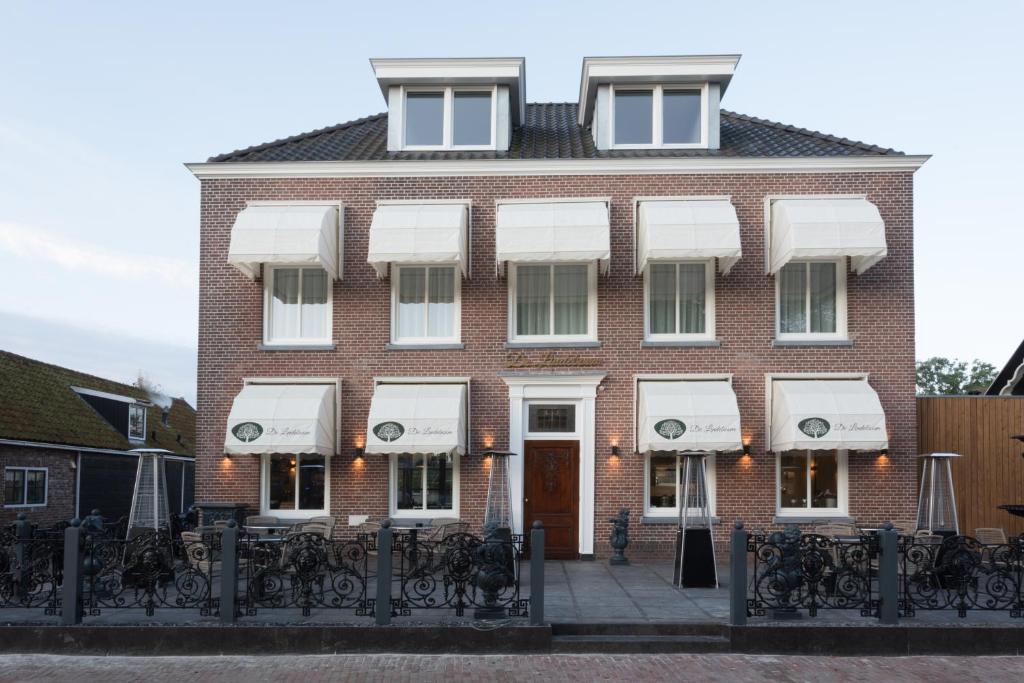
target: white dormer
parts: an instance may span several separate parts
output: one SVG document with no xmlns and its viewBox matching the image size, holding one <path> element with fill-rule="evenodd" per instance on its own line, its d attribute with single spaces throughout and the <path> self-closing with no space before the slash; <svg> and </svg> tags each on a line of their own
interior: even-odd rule
<svg viewBox="0 0 1024 683">
<path fill-rule="evenodd" d="M 445 58 L 441 59 L 372 59 L 371 64 L 388 105 L 388 151 L 454 150 L 459 151 L 508 151 L 512 127 L 521 124 L 525 116 L 525 60 L 521 58 Z"/>
<path fill-rule="evenodd" d="M 578 124 L 591 128 L 597 149 L 719 149 L 719 103 L 739 61 L 740 55 L 715 55 L 711 56 L 593 57 L 584 58 L 580 88 Z"/>
</svg>

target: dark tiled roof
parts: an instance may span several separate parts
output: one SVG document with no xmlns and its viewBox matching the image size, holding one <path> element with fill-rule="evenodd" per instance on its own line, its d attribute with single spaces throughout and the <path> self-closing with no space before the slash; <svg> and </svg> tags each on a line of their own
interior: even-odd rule
<svg viewBox="0 0 1024 683">
<path fill-rule="evenodd" d="M 1004 388 L 1015 379 L 1018 370 L 1024 363 L 1024 341 L 1023 341 L 1014 352 L 1003 368 L 998 374 L 986 391 L 986 395 L 994 396 L 999 395 Z M 1024 395 L 1024 381 L 1019 380 L 1013 383 L 1011 391 L 1011 395 Z"/>
<path fill-rule="evenodd" d="M 162 422 L 161 407 L 154 404 L 148 408 L 146 421 L 147 437 L 145 444 L 129 441 L 70 387 L 74 386 L 146 400 L 151 399 L 142 389 L 45 363 L 0 350 L 0 438 L 107 449 L 128 450 L 139 447 L 162 448 L 181 454 L 194 454 L 196 412 L 184 399 L 173 399 L 166 427 Z"/>
<path fill-rule="evenodd" d="M 383 113 L 213 157 L 208 161 L 215 162 L 345 161 L 471 159 L 569 159 L 720 156 L 755 157 L 808 157 L 898 155 L 897 151 L 726 111 L 721 111 L 720 150 L 597 150 L 590 131 L 577 125 L 577 105 L 573 103 L 535 103 L 527 105 L 525 124 L 514 129 L 509 152 L 426 151 L 422 152 L 387 152 L 387 114 Z"/>
</svg>

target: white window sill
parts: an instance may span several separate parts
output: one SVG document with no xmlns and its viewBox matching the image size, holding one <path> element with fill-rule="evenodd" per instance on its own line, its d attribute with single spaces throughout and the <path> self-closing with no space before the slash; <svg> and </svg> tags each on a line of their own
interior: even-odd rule
<svg viewBox="0 0 1024 683">
<path fill-rule="evenodd" d="M 659 340 L 645 340 L 641 342 L 641 348 L 716 348 L 721 346 L 721 342 L 716 339 L 691 339 Z"/>
<path fill-rule="evenodd" d="M 6 509 L 19 509 L 40 508 L 47 507 L 47 503 L 39 503 L 35 504 L 5 504 L 3 507 Z"/>
<path fill-rule="evenodd" d="M 772 340 L 771 347 L 812 347 L 816 346 L 823 347 L 854 347 L 853 340 L 840 338 L 808 338 L 804 339 L 798 338 L 777 338 Z"/>
<path fill-rule="evenodd" d="M 257 351 L 332 351 L 336 349 L 336 345 L 331 342 L 320 342 L 316 343 L 302 344 L 289 343 L 263 343 L 257 345 Z"/>
<path fill-rule="evenodd" d="M 460 342 L 443 342 L 415 343 L 393 342 L 385 345 L 385 350 L 390 351 L 417 350 L 462 350 L 466 347 Z"/>
<path fill-rule="evenodd" d="M 275 510 L 271 509 L 260 512 L 260 516 L 272 516 L 284 521 L 297 522 L 307 521 L 313 517 L 324 516 L 330 516 L 330 510 Z"/>
<path fill-rule="evenodd" d="M 678 525 L 678 515 L 671 516 L 655 515 L 646 515 L 641 517 L 640 523 L 643 525 Z M 716 516 L 711 516 L 711 524 L 720 524 L 721 522 L 720 518 Z"/>
<path fill-rule="evenodd" d="M 602 342 L 595 340 L 584 340 L 562 341 L 555 340 L 545 341 L 536 341 L 514 340 L 505 343 L 504 348 L 509 349 L 553 348 L 601 348 Z"/>
<path fill-rule="evenodd" d="M 392 526 L 414 526 L 417 524 L 423 524 L 425 529 L 429 529 L 427 525 L 433 518 L 459 518 L 459 513 L 455 510 L 431 510 L 427 511 L 407 510 L 399 510 L 390 515 Z"/>
<path fill-rule="evenodd" d="M 838 512 L 834 513 L 819 513 L 815 514 L 799 513 L 777 513 L 773 520 L 773 524 L 785 524 L 789 523 L 798 524 L 812 524 L 820 522 L 829 523 L 854 523 L 855 519 L 846 512 Z"/>
</svg>

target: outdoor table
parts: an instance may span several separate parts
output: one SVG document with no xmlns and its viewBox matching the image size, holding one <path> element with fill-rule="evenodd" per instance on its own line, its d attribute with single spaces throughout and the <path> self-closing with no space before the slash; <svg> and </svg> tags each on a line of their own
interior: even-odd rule
<svg viewBox="0 0 1024 683">
<path fill-rule="evenodd" d="M 246 532 L 259 531 L 268 531 L 270 537 L 271 536 L 280 535 L 280 532 L 292 529 L 294 525 L 279 525 L 246 525 L 243 527 Z"/>
</svg>

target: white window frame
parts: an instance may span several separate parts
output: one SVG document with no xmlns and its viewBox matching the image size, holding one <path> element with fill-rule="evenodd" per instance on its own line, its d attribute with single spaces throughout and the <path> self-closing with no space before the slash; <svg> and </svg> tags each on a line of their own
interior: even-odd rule
<svg viewBox="0 0 1024 683">
<path fill-rule="evenodd" d="M 394 518 L 430 519 L 436 517 L 458 517 L 460 508 L 460 478 L 461 456 L 456 453 L 451 455 L 453 459 L 452 470 L 452 507 L 444 509 L 397 509 L 397 495 L 398 477 L 397 462 L 398 454 L 389 454 L 389 515 Z M 426 467 L 424 467 L 423 484 L 423 500 L 425 506 L 427 499 L 427 484 Z"/>
<path fill-rule="evenodd" d="M 284 519 L 305 519 L 315 516 L 322 516 L 330 514 L 331 464 L 331 455 L 324 455 L 325 474 L 324 507 L 319 509 L 284 509 L 270 509 L 270 466 L 272 454 L 262 454 L 260 468 L 260 509 L 262 515 L 278 517 Z M 296 499 L 295 503 L 298 504 L 299 484 L 299 474 L 298 470 L 301 466 L 301 459 L 303 455 L 314 457 L 313 454 L 282 454 L 277 454 L 283 457 L 296 457 L 296 484 L 295 489 Z"/>
<path fill-rule="evenodd" d="M 143 442 L 146 440 L 147 428 L 147 416 L 148 410 L 146 405 L 136 402 L 132 402 L 127 405 L 128 415 L 127 438 L 133 442 Z M 133 436 L 131 432 L 131 415 L 132 411 L 137 409 L 142 411 L 142 432 L 141 436 Z"/>
<path fill-rule="evenodd" d="M 810 458 L 813 451 L 798 448 L 795 452 L 803 452 L 806 460 L 808 507 L 783 507 L 781 499 L 781 459 L 783 455 L 795 451 L 776 452 L 775 457 L 775 484 L 776 516 L 780 518 L 792 517 L 797 518 L 828 518 L 833 517 L 844 518 L 849 517 L 849 474 L 848 451 L 844 449 L 822 451 L 836 454 L 837 463 L 837 506 L 833 508 L 816 508 L 810 506 L 811 498 Z"/>
<path fill-rule="evenodd" d="M 609 129 L 612 149 L 699 149 L 708 147 L 709 103 L 708 91 L 709 84 L 673 84 L 668 83 L 655 85 L 637 84 L 611 84 L 609 115 Z M 701 132 L 700 141 L 693 143 L 663 143 L 664 121 L 663 95 L 666 90 L 671 91 L 699 91 L 701 96 L 700 113 L 701 119 L 700 128 Z M 615 139 L 615 115 L 616 103 L 615 96 L 617 91 L 652 91 L 652 143 L 618 143 Z"/>
<path fill-rule="evenodd" d="M 676 454 L 661 452 L 649 452 L 644 454 L 644 516 L 649 517 L 678 519 L 679 513 L 679 506 L 681 502 L 679 498 L 680 484 L 685 467 L 685 456 L 676 455 L 676 503 L 672 508 L 651 507 L 650 502 L 650 461 L 652 456 L 672 456 Z M 707 493 L 710 505 L 710 513 L 712 517 L 716 515 L 717 482 L 716 471 L 716 455 L 712 453 L 705 453 L 705 468 L 707 480 Z M 691 515 L 700 512 L 698 508 L 690 507 L 688 511 Z"/>
<path fill-rule="evenodd" d="M 425 85 L 421 86 L 402 86 L 401 98 L 402 106 L 401 138 L 403 150 L 462 150 L 467 151 L 496 149 L 497 127 L 497 86 L 436 86 Z M 491 96 L 490 142 L 484 145 L 454 145 L 454 94 L 463 92 L 489 92 Z M 406 133 L 408 120 L 407 93 L 438 93 L 443 95 L 443 128 L 441 145 L 414 145 L 406 143 Z"/>
<path fill-rule="evenodd" d="M 263 342 L 265 346 L 319 346 L 333 343 L 333 290 L 334 281 L 327 272 L 327 292 L 326 311 L 327 323 L 325 327 L 327 334 L 322 338 L 271 338 L 271 316 L 274 279 L 276 271 L 286 269 L 315 269 L 324 270 L 320 266 L 307 264 L 265 264 L 263 270 L 264 292 L 263 321 Z M 299 280 L 300 286 L 299 293 L 299 329 L 301 329 L 302 277 L 300 272 Z"/>
<path fill-rule="evenodd" d="M 587 262 L 588 300 L 587 333 L 580 335 L 559 334 L 535 335 L 522 335 L 518 333 L 516 301 L 518 273 L 519 266 L 550 266 L 552 283 L 549 305 L 550 324 L 548 329 L 554 329 L 554 290 L 553 286 L 554 266 L 585 265 L 580 262 L 558 261 L 544 262 L 517 262 L 509 264 L 508 309 L 508 337 L 511 342 L 536 343 L 558 342 L 590 342 L 597 341 L 597 272 L 596 262 Z"/>
<path fill-rule="evenodd" d="M 836 265 L 836 333 L 818 333 L 806 331 L 799 333 L 781 333 L 781 269 L 775 275 L 775 336 L 778 341 L 797 340 L 848 340 L 847 303 L 847 276 L 845 264 L 845 257 L 834 259 L 809 259 L 793 260 L 785 265 L 800 264 L 804 265 L 806 273 L 805 284 L 805 300 L 806 326 L 810 327 L 810 301 L 811 293 L 809 264 L 816 263 L 832 263 Z"/>
<path fill-rule="evenodd" d="M 648 263 L 644 270 L 643 306 L 644 310 L 644 332 L 646 341 L 711 341 L 716 338 L 715 323 L 715 258 L 709 259 L 684 259 L 665 261 L 652 261 Z M 688 263 L 700 263 L 705 265 L 705 333 L 670 333 L 655 334 L 650 332 L 650 265 L 673 265 L 677 266 L 676 309 L 676 330 L 680 326 L 678 279 L 678 265 Z"/>
<path fill-rule="evenodd" d="M 48 467 L 14 466 L 4 466 L 4 473 L 5 480 L 4 485 L 6 490 L 6 473 L 9 471 L 19 471 L 26 472 L 22 486 L 22 491 L 24 503 L 8 503 L 5 498 L 4 504 L 4 508 L 31 508 L 46 507 L 48 504 L 48 498 L 49 476 Z M 44 474 L 44 495 L 42 503 L 27 503 L 28 479 L 27 472 L 42 471 Z"/>
<path fill-rule="evenodd" d="M 461 343 L 461 288 L 462 272 L 456 264 L 409 264 L 391 264 L 391 343 L 395 345 L 413 345 L 417 346 L 454 344 Z M 399 337 L 399 300 L 401 271 L 407 268 L 423 268 L 427 270 L 426 282 L 429 293 L 429 273 L 430 269 L 448 268 L 453 270 L 454 276 L 454 301 L 455 311 L 452 335 L 443 337 L 424 336 L 420 337 Z M 427 323 L 426 315 L 423 320 Z"/>
</svg>

